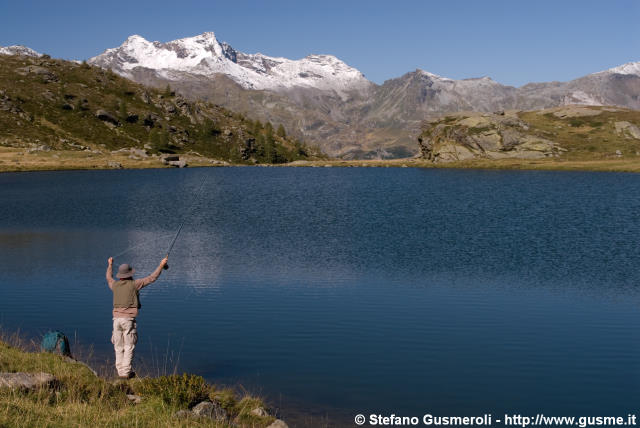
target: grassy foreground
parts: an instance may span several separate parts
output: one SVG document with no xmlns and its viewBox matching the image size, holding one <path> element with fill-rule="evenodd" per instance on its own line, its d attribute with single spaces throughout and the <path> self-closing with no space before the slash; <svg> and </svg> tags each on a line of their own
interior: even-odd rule
<svg viewBox="0 0 640 428">
<path fill-rule="evenodd" d="M 184 419 L 173 416 L 178 410 L 187 409 L 204 400 L 216 401 L 227 411 L 234 426 L 249 427 L 266 427 L 276 419 L 271 416 L 256 416 L 250 412 L 259 407 L 264 409 L 265 405 L 260 399 L 250 396 L 238 397 L 231 389 L 220 389 L 206 383 L 202 377 L 188 374 L 134 379 L 127 381 L 112 381 L 97 376 L 86 366 L 54 354 L 34 352 L 28 352 L 0 341 L 0 372 L 45 372 L 53 375 L 58 382 L 55 388 L 44 388 L 30 392 L 18 391 L 0 388 L 0 427 L 207 427 L 221 427 L 232 426 L 225 423 L 219 423 L 203 417 L 190 416 Z M 127 398 L 127 393 L 142 396 L 142 401 L 137 405 Z"/>
</svg>

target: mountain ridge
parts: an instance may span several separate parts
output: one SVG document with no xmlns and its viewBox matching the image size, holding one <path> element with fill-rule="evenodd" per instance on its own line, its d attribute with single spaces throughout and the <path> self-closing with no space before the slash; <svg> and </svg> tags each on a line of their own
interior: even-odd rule
<svg viewBox="0 0 640 428">
<path fill-rule="evenodd" d="M 283 124 L 295 136 L 320 146 L 327 154 L 348 159 L 416 156 L 415 140 L 420 132 L 420 124 L 424 119 L 452 112 L 469 110 L 487 112 L 509 109 L 534 110 L 573 104 L 588 105 L 614 105 L 640 110 L 640 62 L 630 62 L 565 82 L 533 82 L 517 87 L 502 84 L 487 76 L 456 80 L 419 69 L 378 84 L 371 82 L 359 71 L 332 55 L 310 55 L 299 60 L 268 56 L 260 53 L 248 54 L 236 50 L 226 42 L 219 42 L 212 31 L 167 42 L 151 42 L 138 35 L 132 35 L 119 47 L 108 49 L 88 62 L 113 71 L 137 82 L 161 88 L 169 85 L 192 99 L 204 99 L 235 111 L 243 112 L 260 120 Z"/>
</svg>

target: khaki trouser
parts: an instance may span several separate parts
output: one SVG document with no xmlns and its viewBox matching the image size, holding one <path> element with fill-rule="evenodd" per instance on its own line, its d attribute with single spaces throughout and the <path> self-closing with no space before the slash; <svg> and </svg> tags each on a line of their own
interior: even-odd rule
<svg viewBox="0 0 640 428">
<path fill-rule="evenodd" d="M 116 361 L 115 364 L 119 376 L 128 376 L 132 371 L 132 362 L 134 355 L 135 346 L 137 342 L 136 318 L 113 318 L 113 331 L 111 341 L 114 345 Z"/>
</svg>

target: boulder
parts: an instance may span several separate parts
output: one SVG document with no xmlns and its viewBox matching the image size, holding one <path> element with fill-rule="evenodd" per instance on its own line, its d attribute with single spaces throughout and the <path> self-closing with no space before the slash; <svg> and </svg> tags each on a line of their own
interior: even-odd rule
<svg viewBox="0 0 640 428">
<path fill-rule="evenodd" d="M 269 415 L 264 408 L 260 407 L 258 407 L 250 411 L 251 414 L 260 417 L 265 417 L 269 416 Z"/>
<path fill-rule="evenodd" d="M 636 139 L 640 139 L 640 128 L 626 121 L 615 122 L 615 130 L 618 135 L 622 135 Z"/>
<path fill-rule="evenodd" d="M 146 150 L 142 149 L 135 148 L 131 148 L 130 151 L 132 154 L 133 155 L 143 158 L 148 158 L 149 156 Z"/>
<path fill-rule="evenodd" d="M 145 91 L 144 91 L 140 94 L 140 98 L 144 103 L 149 104 L 150 104 L 151 100 L 149 93 Z"/>
<path fill-rule="evenodd" d="M 113 161 L 109 161 L 108 163 L 108 167 L 114 169 L 122 169 L 123 167 L 121 163 Z"/>
<path fill-rule="evenodd" d="M 177 95 L 175 99 L 175 104 L 180 110 L 183 114 L 187 116 L 191 114 L 190 107 L 190 106 L 186 99 L 181 96 L 182 95 Z"/>
<path fill-rule="evenodd" d="M 169 114 L 173 115 L 177 113 L 177 111 L 176 106 L 171 103 L 167 102 L 168 103 L 163 104 L 164 111 Z"/>
<path fill-rule="evenodd" d="M 109 112 L 105 110 L 100 109 L 96 111 L 96 117 L 101 120 L 107 123 L 110 123 L 116 126 L 119 126 L 120 124 L 118 120 L 114 114 Z"/>
<path fill-rule="evenodd" d="M 29 373 L 20 372 L 16 373 L 0 373 L 0 388 L 31 390 L 52 386 L 56 380 L 53 375 L 41 372 L 39 373 Z"/>
<path fill-rule="evenodd" d="M 195 415 L 201 417 L 206 417 L 215 420 L 224 420 L 228 419 L 228 415 L 226 411 L 222 408 L 220 404 L 209 401 L 204 401 L 194 406 L 191 412 Z"/>
<path fill-rule="evenodd" d="M 142 401 L 142 397 L 138 395 L 131 394 L 127 394 L 127 398 L 134 404 L 140 404 Z"/>
<path fill-rule="evenodd" d="M 173 416 L 176 418 L 181 419 L 186 419 L 194 414 L 187 410 L 180 410 L 173 414 Z"/>
<path fill-rule="evenodd" d="M 185 160 L 181 160 L 177 161 L 168 161 L 168 165 L 180 168 L 184 168 L 188 166 L 188 165 Z"/>
<path fill-rule="evenodd" d="M 150 127 L 154 127 L 156 123 L 160 120 L 159 116 L 153 113 L 149 113 L 144 117 L 143 122 L 144 125 Z"/>
<path fill-rule="evenodd" d="M 161 160 L 163 164 L 168 165 L 170 161 L 171 162 L 176 162 L 180 160 L 180 157 L 177 155 L 166 155 L 162 157 Z"/>
<path fill-rule="evenodd" d="M 44 98 L 52 102 L 56 100 L 56 96 L 52 91 L 48 90 L 45 91 L 41 93 L 41 95 Z"/>
<path fill-rule="evenodd" d="M 279 419 L 276 419 L 273 423 L 268 426 L 267 428 L 288 428 L 288 425 L 283 421 Z"/>
</svg>

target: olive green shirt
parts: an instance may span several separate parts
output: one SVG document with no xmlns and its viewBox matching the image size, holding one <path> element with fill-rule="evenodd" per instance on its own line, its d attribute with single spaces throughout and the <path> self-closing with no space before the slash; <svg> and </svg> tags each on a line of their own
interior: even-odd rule
<svg viewBox="0 0 640 428">
<path fill-rule="evenodd" d="M 134 280 L 135 287 L 138 291 L 156 281 L 162 272 L 162 265 L 160 264 L 152 274 L 144 278 Z M 113 308 L 113 318 L 135 318 L 138 314 L 138 307 L 130 307 L 128 308 Z M 106 279 L 109 287 L 112 291 L 114 285 L 117 281 L 112 278 L 112 266 L 108 265 L 106 273 Z"/>
</svg>

